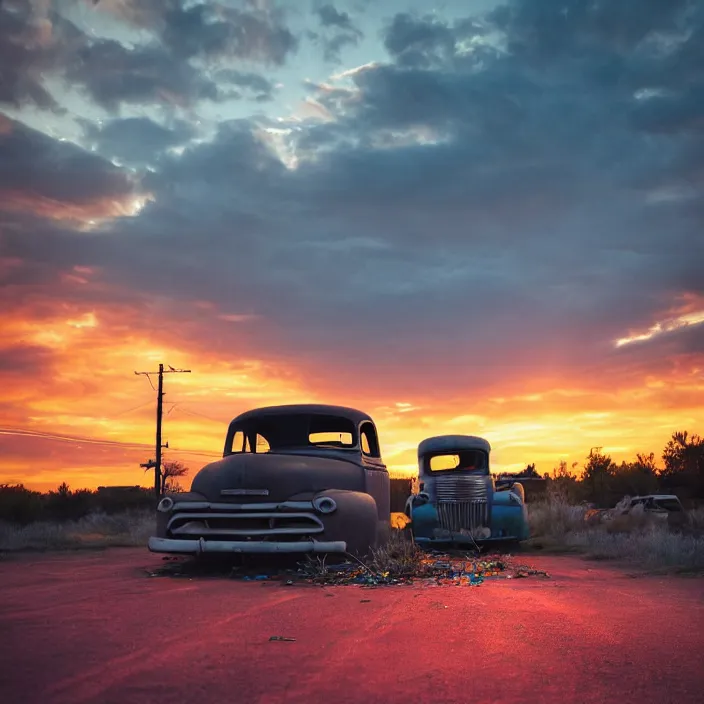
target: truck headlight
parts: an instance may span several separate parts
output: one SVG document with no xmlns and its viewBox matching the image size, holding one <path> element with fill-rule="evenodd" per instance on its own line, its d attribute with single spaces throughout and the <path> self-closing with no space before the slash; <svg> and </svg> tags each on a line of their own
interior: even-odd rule
<svg viewBox="0 0 704 704">
<path fill-rule="evenodd" d="M 312 502 L 315 509 L 319 512 L 323 514 L 329 514 L 335 511 L 337 507 L 336 502 L 332 498 L 328 497 L 318 497 Z"/>
<path fill-rule="evenodd" d="M 171 510 L 174 505 L 174 501 L 169 497 L 165 497 L 160 500 L 157 506 L 157 511 L 163 512 L 167 512 Z"/>
</svg>

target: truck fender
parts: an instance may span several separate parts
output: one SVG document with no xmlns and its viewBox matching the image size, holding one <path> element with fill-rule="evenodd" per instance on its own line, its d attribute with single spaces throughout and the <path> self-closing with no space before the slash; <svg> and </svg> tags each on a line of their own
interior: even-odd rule
<svg viewBox="0 0 704 704">
<path fill-rule="evenodd" d="M 331 489 L 316 493 L 315 498 L 322 497 L 328 497 L 334 500 L 336 504 L 335 511 L 320 516 L 324 526 L 324 531 L 321 535 L 320 540 L 331 541 L 344 540 L 347 544 L 347 551 L 352 554 L 360 556 L 367 555 L 372 549 L 376 548 L 381 538 L 377 504 L 372 496 L 364 492 L 348 490 Z"/>
</svg>

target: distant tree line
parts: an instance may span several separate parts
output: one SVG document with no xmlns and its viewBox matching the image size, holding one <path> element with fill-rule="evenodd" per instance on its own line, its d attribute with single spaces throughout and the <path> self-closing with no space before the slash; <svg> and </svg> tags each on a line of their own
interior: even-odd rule
<svg viewBox="0 0 704 704">
<path fill-rule="evenodd" d="M 95 490 L 81 489 L 73 490 L 64 482 L 55 490 L 44 493 L 28 489 L 21 484 L 14 485 L 0 484 L 0 520 L 23 525 L 39 521 L 47 522 L 77 520 L 91 513 L 102 513 L 111 514 L 128 511 L 141 511 L 155 508 L 156 500 L 153 490 L 137 486 L 131 487 L 106 487 Z M 188 472 L 188 468 L 178 461 L 165 462 L 162 469 L 162 484 L 166 491 L 173 492 L 183 491 L 177 479 L 184 477 Z"/>
<path fill-rule="evenodd" d="M 654 453 L 637 455 L 633 461 L 618 464 L 608 455 L 598 450 L 589 454 L 581 468 L 576 462 L 569 466 L 564 460 L 549 473 L 542 474 L 548 485 L 548 493 L 572 503 L 589 502 L 601 507 L 613 506 L 625 495 L 641 495 L 655 493 L 675 493 L 685 503 L 704 502 L 704 438 L 684 431 L 674 433 L 662 452 L 662 465 L 658 466 Z M 137 487 L 117 490 L 109 487 L 103 490 L 72 489 L 64 482 L 54 491 L 43 493 L 28 489 L 21 485 L 0 485 L 0 520 L 20 524 L 26 524 L 37 521 L 58 521 L 75 520 L 94 512 L 113 513 L 154 508 L 156 501 L 152 489 Z M 182 491 L 178 479 L 188 474 L 188 468 L 179 462 L 166 462 L 161 475 L 167 492 Z M 401 511 L 411 488 L 411 480 L 395 477 L 392 481 L 392 511 Z M 521 472 L 507 476 L 514 478 L 537 479 L 542 478 L 535 464 L 529 464 Z"/>
<path fill-rule="evenodd" d="M 654 453 L 637 455 L 633 461 L 616 464 L 609 455 L 598 450 L 589 454 L 578 479 L 578 462 L 570 466 L 564 461 L 543 477 L 548 480 L 550 493 L 561 497 L 570 503 L 589 502 L 601 507 L 613 506 L 625 495 L 645 495 L 655 493 L 674 493 L 685 503 L 700 502 L 704 500 L 704 438 L 684 431 L 673 433 L 661 455 L 662 465 L 658 466 Z M 529 465 L 524 472 L 530 469 L 536 474 L 534 465 Z"/>
</svg>

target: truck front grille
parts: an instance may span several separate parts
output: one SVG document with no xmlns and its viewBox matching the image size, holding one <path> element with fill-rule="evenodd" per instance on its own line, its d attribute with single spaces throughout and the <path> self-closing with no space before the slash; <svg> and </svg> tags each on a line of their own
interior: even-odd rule
<svg viewBox="0 0 704 704">
<path fill-rule="evenodd" d="M 488 524 L 488 505 L 486 501 L 474 501 L 460 502 L 440 501 L 437 505 L 438 515 L 442 529 L 457 533 L 464 531 L 473 531 Z"/>
<path fill-rule="evenodd" d="M 264 511 L 250 512 L 234 511 L 230 512 L 220 511 L 184 512 L 174 513 L 168 525 L 168 531 L 173 537 L 192 538 L 251 538 L 264 539 L 268 537 L 285 538 L 308 536 L 323 532 L 324 528 L 322 521 L 315 514 L 304 512 L 286 512 Z"/>
<path fill-rule="evenodd" d="M 478 476 L 466 475 L 455 475 L 449 474 L 445 476 L 438 476 L 435 480 L 435 486 L 438 501 L 470 501 L 487 500 L 486 478 L 482 475 Z"/>
<path fill-rule="evenodd" d="M 435 481 L 438 514 L 442 528 L 453 532 L 472 531 L 489 524 L 489 515 L 486 477 L 480 476 L 449 474 L 445 476 L 438 476 Z"/>
</svg>

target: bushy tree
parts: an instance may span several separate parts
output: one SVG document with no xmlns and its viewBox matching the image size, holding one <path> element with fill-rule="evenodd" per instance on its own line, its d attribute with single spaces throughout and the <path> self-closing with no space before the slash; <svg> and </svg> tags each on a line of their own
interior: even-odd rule
<svg viewBox="0 0 704 704">
<path fill-rule="evenodd" d="M 40 520 L 42 516 L 44 501 L 44 497 L 40 492 L 27 489 L 21 484 L 14 485 L 6 484 L 0 484 L 0 520 L 21 525 L 25 525 Z"/>
<path fill-rule="evenodd" d="M 658 470 L 653 452 L 648 455 L 639 454 L 634 462 L 624 462 L 616 468 L 612 478 L 612 494 L 618 497 L 628 495 L 632 496 L 649 494 L 657 492 L 659 487 Z"/>
<path fill-rule="evenodd" d="M 549 492 L 552 497 L 568 503 L 577 503 L 580 497 L 579 486 L 578 480 L 575 472 L 576 462 L 570 468 L 564 459 L 553 469 L 549 479 Z"/>
<path fill-rule="evenodd" d="M 163 463 L 161 473 L 161 484 L 163 493 L 169 492 L 173 493 L 183 491 L 182 487 L 177 479 L 187 476 L 190 469 L 181 462 L 177 460 L 167 462 Z"/>
<path fill-rule="evenodd" d="M 662 474 L 663 484 L 671 490 L 679 488 L 684 489 L 692 496 L 700 499 L 704 498 L 704 439 L 695 434 L 691 435 L 686 431 L 673 433 L 664 450 L 662 455 L 664 466 Z"/>
<path fill-rule="evenodd" d="M 616 471 L 616 466 L 611 457 L 598 450 L 596 452 L 590 451 L 583 469 L 582 483 L 586 499 L 604 507 L 610 503 L 612 496 L 612 481 Z"/>
<path fill-rule="evenodd" d="M 527 465 L 524 469 L 516 474 L 516 477 L 523 478 L 540 478 L 540 476 L 536 469 L 535 463 Z"/>
</svg>

